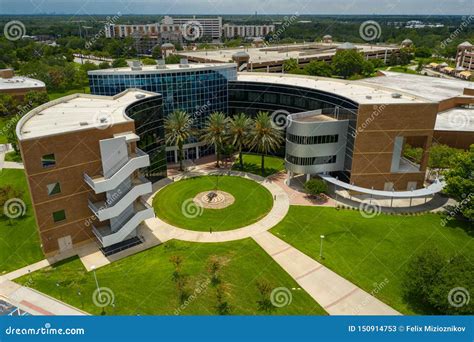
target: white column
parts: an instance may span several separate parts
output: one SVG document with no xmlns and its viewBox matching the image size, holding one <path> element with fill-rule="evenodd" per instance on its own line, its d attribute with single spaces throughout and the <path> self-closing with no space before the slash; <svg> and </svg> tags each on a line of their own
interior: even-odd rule
<svg viewBox="0 0 474 342">
<path fill-rule="evenodd" d="M 199 146 L 196 146 L 196 159 L 199 159 Z"/>
<path fill-rule="evenodd" d="M 311 177 L 311 175 L 310 174 L 306 174 L 306 181 L 309 181 Z"/>
<path fill-rule="evenodd" d="M 175 163 L 178 163 L 178 151 L 176 148 L 174 151 L 175 159 Z"/>
<path fill-rule="evenodd" d="M 291 171 L 287 171 L 287 185 L 290 186 L 292 176 L 292 172 Z"/>
</svg>

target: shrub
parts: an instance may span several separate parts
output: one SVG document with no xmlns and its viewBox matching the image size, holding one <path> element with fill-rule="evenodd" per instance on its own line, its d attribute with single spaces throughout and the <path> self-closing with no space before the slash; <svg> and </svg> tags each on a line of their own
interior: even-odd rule
<svg viewBox="0 0 474 342">
<path fill-rule="evenodd" d="M 310 195 L 315 196 L 319 196 L 323 193 L 327 193 L 328 192 L 328 188 L 327 183 L 320 179 L 311 179 L 304 184 L 304 188 Z"/>
<path fill-rule="evenodd" d="M 405 299 L 411 304 L 430 313 L 454 315 L 461 314 L 474 314 L 474 308 L 473 302 L 469 301 L 469 290 L 472 290 L 474 286 L 474 272 L 469 260 L 462 255 L 458 255 L 448 260 L 435 249 L 427 249 L 418 254 L 409 262 L 403 285 Z"/>
</svg>

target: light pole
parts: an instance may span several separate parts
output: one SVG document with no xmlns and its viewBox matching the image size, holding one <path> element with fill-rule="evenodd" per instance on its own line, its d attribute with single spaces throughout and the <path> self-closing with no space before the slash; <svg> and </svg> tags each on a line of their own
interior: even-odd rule
<svg viewBox="0 0 474 342">
<path fill-rule="evenodd" d="M 79 296 L 81 304 L 81 308 L 84 309 L 84 302 L 83 300 L 81 291 L 77 291 L 77 295 Z"/>
<path fill-rule="evenodd" d="M 100 298 L 101 298 L 101 294 L 100 289 L 98 282 L 97 276 L 96 275 L 95 268 L 96 268 L 94 264 L 93 266 L 92 264 L 91 269 L 93 272 L 94 276 L 97 289 L 99 297 Z"/>
<path fill-rule="evenodd" d="M 324 235 L 320 235 L 320 259 L 324 258 L 323 257 L 323 241 L 325 237 Z"/>
</svg>

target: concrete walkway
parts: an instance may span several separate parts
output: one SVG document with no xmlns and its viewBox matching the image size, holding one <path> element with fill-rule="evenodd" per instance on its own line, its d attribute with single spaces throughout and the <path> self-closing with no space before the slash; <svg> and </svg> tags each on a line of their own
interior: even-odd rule
<svg viewBox="0 0 474 342">
<path fill-rule="evenodd" d="M 5 154 L 9 152 L 13 151 L 13 149 L 10 144 L 1 144 L 0 147 L 0 170 L 4 169 L 2 168 L 9 169 L 24 169 L 24 165 L 22 163 L 5 161 Z"/>
<path fill-rule="evenodd" d="M 316 301 L 331 315 L 400 315 L 400 313 L 329 269 L 272 234 L 268 232 L 263 232 L 252 237 L 307 293 Z"/>
<path fill-rule="evenodd" d="M 239 240 L 252 236 L 271 229 L 285 217 L 289 209 L 289 198 L 285 191 L 274 182 L 268 179 L 249 173 L 233 171 L 211 171 L 197 169 L 196 171 L 176 176 L 174 179 L 179 180 L 187 178 L 217 173 L 222 175 L 235 176 L 251 179 L 268 189 L 272 194 L 274 201 L 273 206 L 269 213 L 262 219 L 250 225 L 237 229 L 212 233 L 208 232 L 195 231 L 179 228 L 167 223 L 156 217 L 145 221 L 146 225 L 151 229 L 156 237 L 161 241 L 165 241 L 173 238 L 185 241 L 200 242 L 221 242 Z M 170 180 L 163 180 L 154 184 L 154 192 L 146 201 L 151 205 L 154 197 L 160 190 L 170 183 Z"/>
<path fill-rule="evenodd" d="M 4 277 L 0 277 L 0 298 L 5 298 L 6 301 L 34 315 L 75 315 L 73 316 L 82 315 L 88 315 L 87 313 L 37 291 L 26 286 L 22 286 L 9 280 Z"/>
</svg>

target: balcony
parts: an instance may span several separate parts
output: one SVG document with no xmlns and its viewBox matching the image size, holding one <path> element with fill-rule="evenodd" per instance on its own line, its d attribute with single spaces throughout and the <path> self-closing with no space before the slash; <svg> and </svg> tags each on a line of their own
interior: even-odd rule
<svg viewBox="0 0 474 342">
<path fill-rule="evenodd" d="M 87 184 L 94 190 L 96 194 L 105 192 L 113 190 L 119 186 L 123 181 L 137 170 L 141 168 L 148 167 L 150 164 L 149 156 L 144 152 L 137 148 L 136 149 L 136 153 L 129 155 L 129 159 L 113 176 L 106 178 L 102 175 L 92 177 L 84 173 L 84 179 Z"/>
<path fill-rule="evenodd" d="M 108 247 L 123 241 L 145 220 L 155 217 L 153 208 L 149 206 L 145 201 L 135 202 L 135 212 L 131 217 L 127 219 L 118 231 L 112 233 L 111 226 L 103 226 L 97 227 L 93 225 L 93 232 L 104 248 Z"/>
<path fill-rule="evenodd" d="M 148 194 L 152 192 L 152 184 L 145 177 L 140 177 L 133 180 L 132 187 L 129 191 L 118 198 L 109 203 L 105 201 L 91 202 L 93 201 L 89 200 L 89 207 L 100 221 L 104 221 L 109 219 L 115 217 L 119 216 L 124 210 L 134 202 L 141 196 Z"/>
</svg>

